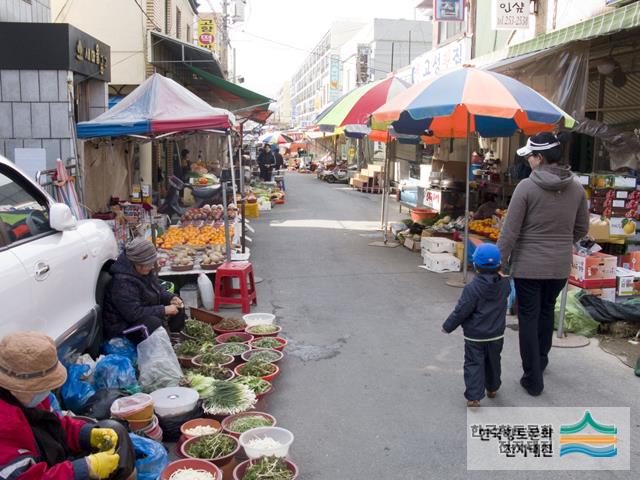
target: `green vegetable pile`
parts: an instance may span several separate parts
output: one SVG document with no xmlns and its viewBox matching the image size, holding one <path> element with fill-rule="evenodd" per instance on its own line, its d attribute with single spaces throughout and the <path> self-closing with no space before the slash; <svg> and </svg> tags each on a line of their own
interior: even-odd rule
<svg viewBox="0 0 640 480">
<path fill-rule="evenodd" d="M 231 382 L 239 383 L 248 386 L 256 394 L 261 394 L 267 392 L 271 387 L 271 383 L 259 377 L 241 375 L 234 378 Z"/>
<path fill-rule="evenodd" d="M 203 365 L 211 365 L 218 366 L 229 362 L 229 361 L 233 359 L 229 356 L 219 351 L 214 351 L 202 354 L 199 359 L 196 360 Z"/>
<path fill-rule="evenodd" d="M 256 326 L 249 327 L 247 330 L 248 332 L 256 334 L 270 334 L 274 333 L 278 331 L 278 326 L 276 325 L 254 325 Z"/>
<path fill-rule="evenodd" d="M 215 351 L 229 355 L 236 356 L 240 355 L 250 349 L 248 345 L 241 343 L 224 343 L 219 345 L 215 347 Z"/>
<path fill-rule="evenodd" d="M 197 391 L 200 397 L 201 398 L 205 398 L 213 394 L 216 381 L 213 377 L 206 376 L 189 370 L 180 382 L 180 385 L 191 388 Z"/>
<path fill-rule="evenodd" d="M 258 360 L 251 359 L 238 370 L 243 375 L 250 376 L 261 377 L 273 374 L 276 370 L 276 366 L 270 363 Z"/>
<path fill-rule="evenodd" d="M 224 367 L 209 365 L 207 366 L 199 367 L 198 371 L 203 375 L 210 377 L 216 380 L 220 380 L 222 381 L 230 379 L 233 375 L 232 376 L 233 371 L 228 368 Z"/>
<path fill-rule="evenodd" d="M 219 344 L 214 341 L 206 341 L 201 344 L 200 350 L 199 354 L 204 354 L 210 352 L 215 351 L 215 347 L 219 345 Z"/>
<path fill-rule="evenodd" d="M 200 353 L 201 345 L 199 341 L 193 340 L 186 340 L 175 345 L 174 349 L 177 355 L 181 357 L 194 357 Z"/>
<path fill-rule="evenodd" d="M 226 318 L 214 326 L 217 328 L 223 330 L 237 330 L 246 328 L 246 323 L 242 319 L 236 318 Z"/>
<path fill-rule="evenodd" d="M 291 480 L 293 477 L 293 473 L 288 468 L 284 460 L 277 457 L 262 457 L 255 461 L 248 467 L 241 480 Z"/>
<path fill-rule="evenodd" d="M 277 338 L 272 337 L 268 337 L 266 338 L 262 338 L 253 342 L 252 343 L 254 347 L 259 348 L 277 348 L 282 346 L 281 342 L 276 339 Z"/>
<path fill-rule="evenodd" d="M 203 402 L 202 406 L 205 413 L 211 415 L 230 415 L 243 412 L 248 410 L 254 406 L 257 400 L 255 394 L 250 388 L 243 384 L 223 381 L 214 381 L 212 391 L 206 397 Z"/>
<path fill-rule="evenodd" d="M 202 459 L 214 459 L 226 456 L 232 453 L 235 449 L 237 444 L 234 439 L 225 434 L 219 432 L 214 434 L 197 437 L 198 441 L 193 442 L 187 449 L 186 451 L 189 456 Z"/>
<path fill-rule="evenodd" d="M 196 320 L 190 319 L 185 321 L 185 325 L 182 331 L 185 335 L 196 338 L 201 340 L 214 338 L 215 334 L 210 325 L 203 322 Z"/>
<path fill-rule="evenodd" d="M 255 353 L 251 351 L 250 361 L 254 361 L 273 362 L 278 360 L 282 357 L 277 351 L 265 349 L 266 350 L 256 350 Z"/>
<path fill-rule="evenodd" d="M 261 427 L 268 427 L 273 425 L 273 421 L 268 418 L 258 415 L 248 415 L 237 418 L 230 423 L 228 427 L 230 431 L 237 433 L 243 433 L 251 429 Z"/>
<path fill-rule="evenodd" d="M 222 343 L 242 343 L 246 341 L 246 339 L 240 336 L 236 335 L 230 335 L 230 336 L 223 340 L 219 340 L 224 342 Z"/>
</svg>

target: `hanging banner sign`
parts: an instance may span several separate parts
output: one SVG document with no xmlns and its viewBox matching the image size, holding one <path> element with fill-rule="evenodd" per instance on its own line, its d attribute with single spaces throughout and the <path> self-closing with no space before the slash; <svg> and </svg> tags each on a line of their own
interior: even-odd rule
<svg viewBox="0 0 640 480">
<path fill-rule="evenodd" d="M 436 75 L 447 72 L 456 68 L 460 67 L 469 61 L 471 38 L 464 38 L 457 41 L 449 43 L 444 46 L 434 50 L 429 51 L 421 55 L 412 61 L 410 68 L 410 79 L 403 75 L 403 79 L 413 84 L 421 81 L 432 75 Z"/>
<path fill-rule="evenodd" d="M 198 46 L 214 51 L 216 50 L 216 24 L 214 18 L 200 18 L 198 21 Z"/>
<path fill-rule="evenodd" d="M 434 0 L 434 16 L 435 20 L 440 22 L 451 21 L 462 22 L 465 18 L 465 4 L 464 0 Z"/>
<path fill-rule="evenodd" d="M 341 93 L 340 76 L 340 57 L 337 55 L 331 55 L 330 60 L 330 70 L 329 101 L 333 101 L 340 97 Z"/>
<path fill-rule="evenodd" d="M 516 1 L 500 0 L 493 0 L 492 7 L 492 28 L 495 30 L 504 30 L 525 29 L 529 29 L 529 17 L 530 15 L 528 2 L 521 0 Z"/>
</svg>

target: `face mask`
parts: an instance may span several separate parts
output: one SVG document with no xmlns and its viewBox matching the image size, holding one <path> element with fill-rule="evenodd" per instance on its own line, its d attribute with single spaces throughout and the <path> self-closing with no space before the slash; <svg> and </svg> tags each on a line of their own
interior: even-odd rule
<svg viewBox="0 0 640 480">
<path fill-rule="evenodd" d="M 46 391 L 41 393 L 35 394 L 35 395 L 31 400 L 31 401 L 24 405 L 28 408 L 33 408 L 40 404 L 42 402 L 47 398 L 48 398 L 50 391 Z"/>
</svg>

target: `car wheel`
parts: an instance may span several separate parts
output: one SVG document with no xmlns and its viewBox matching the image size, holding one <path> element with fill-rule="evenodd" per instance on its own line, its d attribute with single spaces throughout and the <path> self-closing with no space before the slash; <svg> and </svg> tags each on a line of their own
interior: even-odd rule
<svg viewBox="0 0 640 480">
<path fill-rule="evenodd" d="M 100 273 L 96 285 L 96 302 L 99 307 L 98 310 L 98 316 L 96 324 L 95 334 L 88 350 L 88 353 L 95 359 L 100 353 L 101 347 L 104 337 L 104 331 L 102 317 L 104 309 L 104 298 L 107 287 L 112 278 L 109 272 L 104 269 Z"/>
</svg>

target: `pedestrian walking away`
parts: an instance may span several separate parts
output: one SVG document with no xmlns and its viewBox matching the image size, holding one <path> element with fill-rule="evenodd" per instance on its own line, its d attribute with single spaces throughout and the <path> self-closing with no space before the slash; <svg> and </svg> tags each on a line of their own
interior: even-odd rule
<svg viewBox="0 0 640 480">
<path fill-rule="evenodd" d="M 263 181 L 267 182 L 271 181 L 273 168 L 276 164 L 276 160 L 273 153 L 270 148 L 268 144 L 265 143 L 261 152 L 260 153 L 257 161 L 260 169 L 260 176 Z"/>
<path fill-rule="evenodd" d="M 529 138 L 525 146 L 518 150 L 518 154 L 526 158 L 532 170 L 530 177 L 520 182 L 514 192 L 505 222 L 498 241 L 504 269 L 510 273 L 514 280 L 518 306 L 519 341 L 523 372 L 520 383 L 530 395 L 539 395 L 544 389 L 543 373 L 549 362 L 548 356 L 551 348 L 554 322 L 554 308 L 557 297 L 565 285 L 571 268 L 574 242 L 578 241 L 588 233 L 589 217 L 584 190 L 568 166 L 562 164 L 562 146 L 559 138 L 547 131 Z"/>
<path fill-rule="evenodd" d="M 465 341 L 464 354 L 464 380 L 466 388 L 464 395 L 467 400 L 467 406 L 476 407 L 480 405 L 480 401 L 485 395 L 485 390 L 489 398 L 494 398 L 501 384 L 501 356 L 506 320 L 507 301 L 510 291 L 509 281 L 499 274 L 500 264 L 500 252 L 495 245 L 486 243 L 478 246 L 473 255 L 473 263 L 478 275 L 465 287 L 455 308 L 443 324 L 442 329 L 445 333 L 452 333 L 458 326 L 462 326 Z"/>
</svg>

